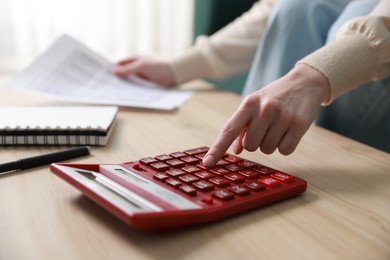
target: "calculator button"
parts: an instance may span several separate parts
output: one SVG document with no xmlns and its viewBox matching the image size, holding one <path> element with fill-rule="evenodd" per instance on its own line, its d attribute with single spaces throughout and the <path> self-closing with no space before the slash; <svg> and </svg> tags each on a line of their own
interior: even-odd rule
<svg viewBox="0 0 390 260">
<path fill-rule="evenodd" d="M 150 164 L 158 162 L 158 160 L 155 160 L 157 159 L 150 157 L 146 157 L 148 158 L 144 158 L 140 160 L 140 163 L 147 165 L 151 165 Z"/>
<path fill-rule="evenodd" d="M 195 196 L 197 193 L 196 189 L 195 189 L 192 187 L 188 185 L 182 185 L 178 188 L 182 191 L 187 194 L 191 196 Z"/>
<path fill-rule="evenodd" d="M 194 155 L 196 154 L 208 152 L 209 148 L 207 147 L 200 147 L 198 148 L 186 150 L 183 152 L 189 155 Z"/>
<path fill-rule="evenodd" d="M 152 169 L 153 168 L 154 170 L 161 171 L 165 171 L 170 169 L 169 165 L 166 164 L 162 162 L 156 162 L 158 163 L 154 163 L 150 165 Z"/>
<path fill-rule="evenodd" d="M 221 200 L 225 200 L 224 201 L 230 200 L 234 198 L 234 194 L 232 192 L 225 190 L 218 190 L 214 192 L 213 193 L 212 195 L 217 198 Z"/>
<path fill-rule="evenodd" d="M 219 166 L 223 166 L 228 165 L 231 163 L 223 159 L 221 159 L 214 165 Z"/>
<path fill-rule="evenodd" d="M 185 174 L 187 175 L 183 175 L 178 178 L 185 183 L 189 184 L 191 183 L 199 180 L 199 178 L 195 176 L 190 174 Z"/>
<path fill-rule="evenodd" d="M 243 185 L 249 188 L 254 191 L 260 191 L 265 190 L 265 186 L 264 185 L 254 181 L 246 183 Z"/>
<path fill-rule="evenodd" d="M 190 156 L 185 156 L 187 157 L 182 157 L 181 160 L 188 164 L 195 164 L 200 162 L 200 159 Z"/>
<path fill-rule="evenodd" d="M 280 185 L 282 183 L 278 180 L 274 179 L 270 177 L 262 177 L 264 178 L 260 178 L 258 181 L 265 185 L 269 187 L 276 187 Z"/>
<path fill-rule="evenodd" d="M 234 185 L 229 188 L 229 190 L 238 195 L 241 196 L 249 195 L 250 194 L 250 190 L 249 189 L 239 185 Z"/>
<path fill-rule="evenodd" d="M 209 179 L 214 177 L 216 176 L 212 173 L 207 171 L 203 171 L 195 173 L 195 177 L 196 176 L 202 179 Z"/>
<path fill-rule="evenodd" d="M 270 175 L 270 176 L 275 179 L 282 181 L 284 183 L 288 183 L 293 181 L 294 179 L 295 178 L 291 176 L 280 172 L 277 172 Z"/>
<path fill-rule="evenodd" d="M 275 172 L 275 170 L 267 167 L 265 166 L 260 165 L 255 167 L 254 166 L 253 170 L 260 173 L 261 174 L 265 176 L 269 176 L 271 174 Z"/>
<path fill-rule="evenodd" d="M 168 179 L 167 178 L 166 183 L 176 188 L 177 188 L 183 183 L 175 179 Z"/>
<path fill-rule="evenodd" d="M 226 156 L 225 160 L 232 163 L 238 163 L 242 161 L 243 161 L 243 159 L 235 156 L 231 156 L 231 155 L 227 157 Z"/>
<path fill-rule="evenodd" d="M 172 177 L 177 177 L 185 174 L 187 173 L 179 169 L 172 169 L 167 171 L 166 170 L 167 175 L 171 176 Z"/>
<path fill-rule="evenodd" d="M 230 183 L 227 179 L 220 177 L 214 177 L 216 178 L 209 179 L 209 181 L 219 187 L 225 187 L 230 185 Z"/>
<path fill-rule="evenodd" d="M 132 168 L 138 171 L 146 171 L 139 165 L 141 164 L 136 163 L 134 164 L 133 164 Z"/>
<path fill-rule="evenodd" d="M 230 164 L 225 166 L 224 167 L 224 168 L 233 172 L 238 172 L 236 171 L 244 170 L 244 167 L 234 164 Z"/>
<path fill-rule="evenodd" d="M 239 171 L 239 175 L 240 174 L 249 179 L 255 179 L 259 177 L 260 175 L 259 173 L 251 170 L 241 170 L 243 171 Z"/>
<path fill-rule="evenodd" d="M 245 177 L 237 173 L 231 173 L 224 176 L 224 177 L 231 181 L 235 183 L 240 183 L 245 181 Z"/>
<path fill-rule="evenodd" d="M 198 189 L 204 191 L 210 191 L 214 189 L 214 185 L 206 181 L 202 180 L 200 181 L 194 182 L 192 185 Z"/>
<path fill-rule="evenodd" d="M 215 166 L 207 166 L 205 165 L 201 162 L 197 164 L 197 167 L 202 169 L 205 170 L 209 170 L 215 168 Z"/>
<path fill-rule="evenodd" d="M 164 181 L 163 182 L 168 179 L 168 176 L 164 175 L 166 174 L 159 173 L 157 173 L 153 175 L 153 179 L 154 178 L 160 181 Z"/>
<path fill-rule="evenodd" d="M 202 202 L 209 205 L 213 205 L 214 204 L 214 200 L 211 198 L 204 198 L 206 199 L 202 199 L 201 202 Z"/>
<path fill-rule="evenodd" d="M 201 171 L 201 169 L 200 169 L 195 166 L 186 166 L 188 167 L 183 167 L 182 170 L 188 173 L 195 173 Z"/>
<path fill-rule="evenodd" d="M 171 167 L 178 168 L 185 166 L 185 163 L 182 161 L 178 159 L 174 159 L 166 161 L 166 164 L 170 165 Z"/>
<path fill-rule="evenodd" d="M 179 158 L 187 156 L 185 153 L 181 152 L 173 152 L 175 153 L 171 153 L 170 156 L 172 156 L 174 158 Z"/>
<path fill-rule="evenodd" d="M 206 154 L 207 153 L 203 153 L 199 154 L 196 154 L 195 157 L 201 160 L 203 159 L 203 158 Z"/>
<path fill-rule="evenodd" d="M 174 158 L 169 155 L 164 154 L 162 155 L 156 156 L 155 158 L 160 161 L 166 161 Z"/>
<path fill-rule="evenodd" d="M 221 175 L 220 176 L 230 173 L 232 173 L 230 171 L 223 168 L 214 168 L 216 169 L 212 169 L 211 172 L 217 175 Z"/>
<path fill-rule="evenodd" d="M 239 165 L 246 168 L 252 168 L 258 165 L 259 164 L 257 164 L 253 162 L 244 160 L 245 161 L 243 161 L 237 164 Z"/>
</svg>

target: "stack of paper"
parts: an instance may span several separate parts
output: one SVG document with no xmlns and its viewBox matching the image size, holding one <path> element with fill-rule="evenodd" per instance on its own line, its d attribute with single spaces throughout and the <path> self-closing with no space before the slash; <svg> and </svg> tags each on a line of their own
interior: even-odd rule
<svg viewBox="0 0 390 260">
<path fill-rule="evenodd" d="M 12 87 L 67 101 L 97 104 L 102 104 L 157 109 L 170 110 L 180 106 L 190 97 L 192 93 L 187 91 L 174 90 L 170 90 L 139 78 L 133 78 L 126 80 L 118 77 L 111 72 L 113 64 L 69 36 L 65 35 L 57 40 L 44 54 L 39 57 L 25 70 L 11 79 L 8 85 Z"/>
</svg>

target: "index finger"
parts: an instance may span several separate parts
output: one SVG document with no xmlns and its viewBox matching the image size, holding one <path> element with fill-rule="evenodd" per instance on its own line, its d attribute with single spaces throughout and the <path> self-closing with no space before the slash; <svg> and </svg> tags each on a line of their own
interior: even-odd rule
<svg viewBox="0 0 390 260">
<path fill-rule="evenodd" d="M 207 153 L 204 157 L 203 162 L 206 166 L 213 166 L 225 153 L 233 142 L 241 132 L 247 125 L 249 121 L 250 117 L 249 113 L 245 113 L 241 110 L 237 110 L 224 126 L 218 135 L 216 140 Z"/>
</svg>

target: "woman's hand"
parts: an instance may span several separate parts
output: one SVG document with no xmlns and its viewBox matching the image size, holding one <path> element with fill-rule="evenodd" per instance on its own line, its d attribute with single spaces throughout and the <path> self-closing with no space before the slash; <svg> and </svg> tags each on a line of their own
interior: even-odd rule
<svg viewBox="0 0 390 260">
<path fill-rule="evenodd" d="M 213 166 L 223 155 L 232 143 L 235 140 L 233 149 L 236 154 L 241 153 L 243 149 L 250 151 L 254 151 L 260 149 L 263 153 L 270 154 L 276 150 L 285 155 L 291 154 L 296 148 L 299 142 L 312 123 L 316 116 L 319 106 L 330 97 L 330 87 L 327 79 L 323 74 L 309 66 L 304 64 L 299 64 L 285 76 L 277 80 L 256 92 L 246 97 L 232 116 L 221 130 L 214 144 L 206 155 L 203 160 L 204 165 Z"/>
<path fill-rule="evenodd" d="M 119 61 L 116 67 L 113 68 L 113 72 L 118 76 L 123 77 L 137 76 L 146 80 L 165 86 L 170 87 L 176 84 L 175 80 L 174 75 L 171 68 L 168 63 L 168 62 L 150 57 L 139 56 L 135 56 Z"/>
</svg>

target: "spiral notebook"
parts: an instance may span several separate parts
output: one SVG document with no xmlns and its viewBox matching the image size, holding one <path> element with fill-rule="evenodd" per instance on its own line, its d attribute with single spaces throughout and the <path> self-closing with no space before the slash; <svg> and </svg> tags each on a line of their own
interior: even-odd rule
<svg viewBox="0 0 390 260">
<path fill-rule="evenodd" d="M 118 109 L 116 106 L 2 106 L 0 109 L 0 145 L 88 145 L 97 146 L 106 144 L 113 130 L 114 124 Z"/>
</svg>

